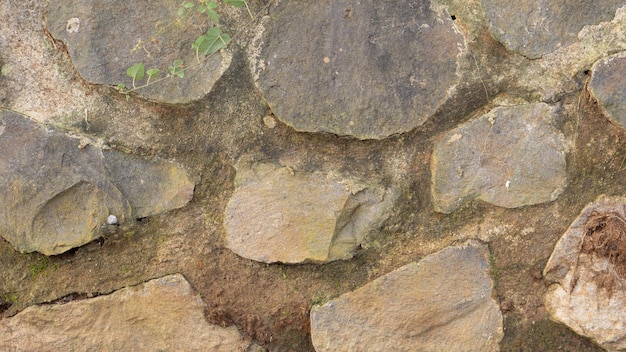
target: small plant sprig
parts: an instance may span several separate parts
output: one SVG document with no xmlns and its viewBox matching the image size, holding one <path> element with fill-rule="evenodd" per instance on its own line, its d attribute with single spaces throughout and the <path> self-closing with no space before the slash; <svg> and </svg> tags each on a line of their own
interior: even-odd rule
<svg viewBox="0 0 626 352">
<path fill-rule="evenodd" d="M 215 1 L 203 0 L 197 0 L 197 3 L 186 0 L 182 2 L 177 11 L 178 18 L 186 15 L 195 8 L 197 12 L 206 14 L 212 23 L 212 27 L 204 34 L 200 35 L 191 46 L 195 51 L 196 60 L 198 65 L 205 59 L 228 45 L 232 39 L 230 35 L 222 31 L 219 25 L 219 19 L 216 10 L 219 4 Z M 144 63 L 137 63 L 129 67 L 126 72 L 128 77 L 132 78 L 132 88 L 129 88 L 123 83 L 118 84 L 115 88 L 129 99 L 131 92 L 143 88 L 147 87 L 154 83 L 174 77 L 184 78 L 184 71 L 190 67 L 185 67 L 182 59 L 176 59 L 168 68 L 166 77 L 157 78 L 162 71 L 157 68 L 151 68 L 146 71 Z M 246 0 L 222 0 L 224 3 L 237 8 L 246 7 L 248 13 L 252 20 L 255 20 Z M 141 85 L 136 84 L 147 75 L 147 79 L 145 83 Z"/>
</svg>

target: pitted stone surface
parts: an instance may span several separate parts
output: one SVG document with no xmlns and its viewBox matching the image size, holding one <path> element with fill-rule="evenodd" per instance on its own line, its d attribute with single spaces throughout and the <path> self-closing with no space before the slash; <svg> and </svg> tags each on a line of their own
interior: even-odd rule
<svg viewBox="0 0 626 352">
<path fill-rule="evenodd" d="M 612 55 L 595 63 L 592 69 L 592 77 L 589 83 L 589 88 L 594 97 L 596 98 L 608 117 L 626 130 L 626 52 L 621 53 Z"/>
<path fill-rule="evenodd" d="M 131 217 L 144 217 L 185 205 L 192 198 L 194 186 L 183 169 L 175 164 L 158 159 L 150 161 L 114 151 L 103 151 L 95 144 L 87 144 L 85 139 L 72 138 L 62 132 L 47 128 L 17 114 L 2 112 L 0 116 L 0 215 L 0 235 L 12 244 L 18 251 L 27 252 L 38 251 L 47 255 L 58 254 L 87 243 L 100 236 L 102 227 L 107 223 L 108 215 L 114 215 L 120 223 Z"/>
<path fill-rule="evenodd" d="M 551 284 L 545 295 L 545 305 L 554 320 L 564 323 L 578 334 L 588 337 L 608 351 L 626 351 L 626 312 L 623 307 L 626 306 L 626 294 L 623 289 L 624 281 L 624 268 L 618 268 L 616 263 L 623 262 L 624 250 L 622 241 L 626 241 L 624 229 L 626 228 L 626 197 L 615 197 L 601 196 L 594 202 L 586 206 L 581 213 L 559 240 L 544 270 L 544 277 Z M 609 233 L 611 220 L 620 226 L 620 233 L 613 239 L 614 233 Z M 596 248 L 601 254 L 603 242 L 609 245 L 608 257 L 589 250 Z M 600 236 L 598 241 L 590 240 L 594 232 Z"/>
<path fill-rule="evenodd" d="M 544 103 L 537 103 L 507 107 L 499 107 L 478 118 L 444 134 L 435 146 L 431 159 L 432 182 L 431 187 L 435 210 L 449 214 L 465 202 L 476 198 L 495 205 L 510 208 L 542 203 L 555 200 L 563 191 L 566 184 L 566 155 L 567 149 L 563 135 L 553 127 L 556 115 L 553 108 Z"/>
<path fill-rule="evenodd" d="M 334 351 L 434 351 L 470 351 L 483 352 L 499 350 L 499 342 L 503 335 L 502 318 L 498 305 L 491 296 L 493 283 L 489 275 L 488 250 L 486 246 L 470 241 L 462 246 L 448 248 L 426 257 L 419 262 L 406 265 L 354 291 L 343 295 L 321 306 L 314 306 L 311 310 L 311 338 L 317 352 Z"/>
<path fill-rule="evenodd" d="M 150 281 L 144 284 L 119 290 L 111 294 L 62 304 L 31 306 L 13 317 L 0 320 L 0 350 L 5 351 L 189 351 L 203 351 L 222 352 L 245 351 L 251 344 L 243 340 L 236 327 L 223 327 L 207 323 L 204 313 L 205 304 L 180 274 L 174 274 Z"/>
<path fill-rule="evenodd" d="M 113 0 L 90 2 L 77 0 L 50 1 L 46 15 L 46 23 L 49 31 L 56 39 L 61 40 L 66 44 L 74 65 L 83 78 L 92 83 L 116 86 L 120 83 L 125 83 L 128 88 L 132 88 L 132 79 L 125 74 L 128 67 L 140 62 L 145 63 L 145 69 L 156 68 L 161 71 L 160 77 L 165 77 L 172 62 L 176 59 L 182 59 L 187 67 L 184 79 L 174 78 L 162 81 L 157 84 L 135 91 L 142 97 L 164 103 L 185 103 L 199 99 L 209 93 L 215 83 L 229 67 L 232 55 L 226 52 L 217 53 L 204 60 L 201 65 L 196 65 L 195 51 L 190 47 L 196 38 L 208 29 L 197 26 L 208 22 L 205 15 L 190 11 L 193 15 L 178 23 L 176 13 L 181 2 L 174 0 Z M 136 85 L 145 83 L 148 75 Z"/>
<path fill-rule="evenodd" d="M 562 1 L 540 0 L 481 0 L 482 5 L 491 34 L 509 50 L 517 52 L 531 59 L 537 59 L 558 49 L 569 45 L 577 41 L 578 34 L 585 25 L 594 25 L 611 20 L 619 7 L 624 5 L 624 0 L 606 0 L 602 1 L 588 0 L 566 0 Z"/>
<path fill-rule="evenodd" d="M 458 61 L 465 51 L 465 40 L 457 30 L 449 15 L 433 2 L 426 0 L 414 0 L 391 4 L 370 0 L 357 2 L 347 1 L 282 1 L 271 9 L 271 16 L 257 47 L 258 57 L 251 58 L 258 85 L 272 110 L 280 120 L 300 131 L 313 132 L 329 132 L 340 135 L 349 135 L 364 139 L 386 137 L 390 135 L 409 131 L 420 125 L 446 102 L 449 93 L 458 83 L 457 67 Z"/>
<path fill-rule="evenodd" d="M 320 173 L 302 173 L 271 164 L 257 164 L 239 163 L 235 183 L 235 191 L 226 209 L 225 222 L 228 247 L 240 256 L 262 262 L 298 263 L 303 262 L 326 262 L 341 259 L 349 259 L 355 250 L 366 238 L 368 231 L 376 228 L 388 217 L 397 195 L 394 191 L 372 186 L 352 185 L 350 181 L 342 180 Z"/>
</svg>

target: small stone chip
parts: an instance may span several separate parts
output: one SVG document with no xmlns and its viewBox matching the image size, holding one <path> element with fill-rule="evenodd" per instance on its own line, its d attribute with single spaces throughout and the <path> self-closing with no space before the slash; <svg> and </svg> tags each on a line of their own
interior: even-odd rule
<svg viewBox="0 0 626 352">
<path fill-rule="evenodd" d="M 66 23 L 66 31 L 69 33 L 77 33 L 79 29 L 80 25 L 80 20 L 77 18 L 70 18 Z"/>
<path fill-rule="evenodd" d="M 114 215 L 109 215 L 107 219 L 107 223 L 110 225 L 114 225 L 118 224 L 118 218 Z"/>
</svg>

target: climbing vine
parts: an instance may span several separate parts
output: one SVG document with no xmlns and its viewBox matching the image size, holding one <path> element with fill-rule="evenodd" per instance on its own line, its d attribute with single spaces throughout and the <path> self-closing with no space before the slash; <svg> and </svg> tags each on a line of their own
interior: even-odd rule
<svg viewBox="0 0 626 352">
<path fill-rule="evenodd" d="M 177 16 L 181 18 L 189 15 L 195 11 L 202 14 L 206 14 L 207 18 L 212 25 L 207 32 L 199 36 L 193 43 L 191 47 L 195 52 L 196 63 L 188 66 L 180 59 L 175 59 L 168 67 L 165 76 L 159 77 L 163 72 L 159 68 L 153 67 L 146 70 L 144 63 L 138 62 L 127 68 L 126 73 L 128 77 L 132 78 L 132 86 L 128 87 L 123 83 L 118 84 L 116 87 L 118 91 L 125 95 L 128 100 L 130 93 L 166 79 L 177 77 L 181 79 L 185 77 L 185 71 L 191 67 L 201 64 L 206 58 L 217 52 L 221 49 L 227 47 L 233 38 L 228 33 L 224 32 L 220 26 L 217 11 L 219 5 L 217 1 L 201 0 L 192 1 L 184 0 L 179 6 L 177 10 Z M 246 0 L 222 0 L 223 3 L 237 8 L 241 8 L 245 7 L 251 19 L 255 19 Z M 136 45 L 134 50 L 137 50 L 143 44 L 140 42 Z"/>
</svg>

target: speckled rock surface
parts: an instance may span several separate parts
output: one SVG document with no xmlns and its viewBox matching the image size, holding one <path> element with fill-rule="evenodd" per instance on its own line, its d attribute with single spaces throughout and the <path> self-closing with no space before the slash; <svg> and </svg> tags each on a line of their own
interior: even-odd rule
<svg viewBox="0 0 626 352">
<path fill-rule="evenodd" d="M 357 248 L 366 238 L 368 231 L 375 229 L 388 217 L 396 197 L 393 191 L 374 186 L 360 184 L 320 172 L 310 173 L 295 172 L 286 167 L 264 163 L 254 164 L 240 163 L 237 170 L 236 189 L 226 209 L 225 224 L 228 235 L 228 247 L 240 256 L 262 262 L 298 263 L 303 262 L 325 262 L 341 259 L 349 259 Z"/>
<path fill-rule="evenodd" d="M 145 217 L 185 205 L 192 198 L 194 186 L 185 170 L 178 165 L 161 160 L 148 160 L 114 151 L 106 151 L 106 146 L 100 142 L 49 128 L 13 113 L 0 112 L 0 149 L 4 151 L 0 156 L 0 235 L 21 252 L 37 251 L 49 255 L 62 253 L 70 249 L 87 243 L 100 236 L 110 215 L 116 216 L 118 222 L 122 223 L 134 217 Z"/>
<path fill-rule="evenodd" d="M 280 120 L 300 131 L 315 132 L 329 132 L 340 135 L 349 135 L 359 138 L 384 138 L 390 135 L 409 131 L 420 125 L 443 105 L 460 79 L 457 73 L 458 60 L 465 52 L 465 40 L 456 28 L 449 14 L 433 1 L 413 0 L 391 5 L 369 0 L 355 3 L 350 1 L 319 2 L 301 1 L 282 1 L 274 8 L 252 59 L 257 83 L 269 105 Z"/>
<path fill-rule="evenodd" d="M 431 159 L 432 182 L 431 187 L 436 211 L 450 213 L 467 201 L 476 198 L 498 206 L 513 208 L 556 200 L 566 185 L 566 143 L 562 134 L 554 128 L 556 116 L 555 108 L 543 103 L 505 107 L 498 107 L 483 115 L 444 134 L 435 146 Z"/>
<path fill-rule="evenodd" d="M 609 118 L 626 130 L 626 88 L 626 57 L 626 53 L 622 52 L 607 57 L 595 63 L 592 69 L 592 78 L 589 83 L 589 90 L 598 101 L 604 111 Z"/>
<path fill-rule="evenodd" d="M 496 39 L 503 43 L 508 50 L 515 51 L 531 59 L 537 59 L 560 48 L 565 47 L 577 41 L 577 35 L 585 25 L 597 25 L 598 23 L 610 21 L 618 8 L 624 5 L 624 0 L 605 0 L 600 2 L 591 0 L 567 0 L 558 2 L 547 0 L 527 0 L 523 1 L 507 0 L 481 0 L 490 32 Z"/>
<path fill-rule="evenodd" d="M 73 63 L 83 78 L 92 83 L 116 86 L 123 82 L 128 88 L 132 88 L 132 78 L 127 76 L 126 71 L 130 66 L 140 62 L 144 63 L 145 69 L 156 68 L 162 72 L 151 81 L 167 76 L 169 65 L 176 59 L 182 59 L 187 66 L 186 79 L 172 78 L 155 85 L 137 90 L 137 94 L 145 98 L 165 103 L 187 103 L 201 98 L 209 93 L 215 83 L 230 65 L 232 55 L 227 52 L 217 53 L 197 65 L 194 51 L 189 49 L 196 38 L 208 29 L 208 21 L 206 16 L 190 11 L 194 15 L 178 18 L 176 13 L 180 2 L 173 0 L 144 1 L 140 0 L 111 0 L 95 2 L 86 2 L 78 0 L 62 0 L 49 3 L 46 15 L 46 26 L 53 37 L 66 43 Z M 191 27 L 189 23 L 205 23 L 206 28 Z M 143 80 L 136 82 L 137 87 L 147 82 L 147 75 Z"/>
<path fill-rule="evenodd" d="M 205 305 L 181 274 L 175 274 L 149 281 L 138 286 L 125 288 L 107 295 L 61 304 L 32 306 L 13 317 L 0 320 L 0 348 L 4 351 L 112 351 L 186 351 L 245 352 L 251 344 L 242 338 L 236 327 L 223 327 L 207 323 L 204 314 Z"/>
<path fill-rule="evenodd" d="M 418 346 L 420 351 L 499 351 L 498 344 L 503 335 L 501 312 L 491 295 L 493 283 L 489 275 L 488 251 L 486 246 L 471 241 L 460 246 L 447 248 L 424 258 L 419 262 L 406 265 L 369 283 L 353 292 L 347 293 L 321 306 L 314 306 L 311 311 L 311 333 L 313 344 L 317 352 L 334 351 L 415 351 Z"/>
</svg>

